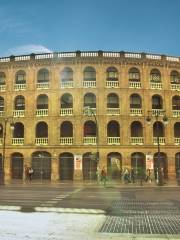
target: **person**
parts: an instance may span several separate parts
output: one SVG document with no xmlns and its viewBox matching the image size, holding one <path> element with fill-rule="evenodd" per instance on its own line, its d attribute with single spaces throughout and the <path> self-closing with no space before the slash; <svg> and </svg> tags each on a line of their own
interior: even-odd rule
<svg viewBox="0 0 180 240">
<path fill-rule="evenodd" d="M 26 164 L 25 166 L 25 180 L 28 180 L 29 178 L 29 168 Z"/>
<path fill-rule="evenodd" d="M 104 186 L 106 186 L 107 174 L 106 169 L 105 171 L 105 167 L 103 167 L 101 171 L 101 181 L 102 181 Z"/>
<path fill-rule="evenodd" d="M 32 180 L 32 176 L 34 171 L 33 170 L 31 166 L 29 169 L 29 180 L 31 181 Z"/>
<path fill-rule="evenodd" d="M 124 181 L 124 183 L 130 183 L 130 177 L 129 170 L 126 168 L 124 171 L 123 177 Z"/>
<path fill-rule="evenodd" d="M 98 166 L 97 168 L 96 174 L 97 180 L 98 184 L 100 181 L 100 170 Z"/>
<path fill-rule="evenodd" d="M 135 183 L 135 172 L 133 168 L 131 170 L 131 182 Z"/>
<path fill-rule="evenodd" d="M 148 182 L 149 180 L 150 184 L 152 182 L 151 171 L 148 167 L 146 174 L 146 182 Z"/>
</svg>

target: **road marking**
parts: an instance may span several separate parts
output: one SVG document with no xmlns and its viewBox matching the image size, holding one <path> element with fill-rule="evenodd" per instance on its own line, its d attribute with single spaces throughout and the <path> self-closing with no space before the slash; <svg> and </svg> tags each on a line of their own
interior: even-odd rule
<svg viewBox="0 0 180 240">
<path fill-rule="evenodd" d="M 21 207 L 19 206 L 0 206 L 0 210 L 5 210 L 16 211 L 20 211 L 21 209 Z"/>
<path fill-rule="evenodd" d="M 81 213 L 96 214 L 103 214 L 107 213 L 103 210 L 97 209 L 92 209 L 76 208 L 63 208 L 47 207 L 34 207 L 35 211 L 42 212 L 52 212 L 67 213 L 79 213 L 83 214 Z"/>
</svg>

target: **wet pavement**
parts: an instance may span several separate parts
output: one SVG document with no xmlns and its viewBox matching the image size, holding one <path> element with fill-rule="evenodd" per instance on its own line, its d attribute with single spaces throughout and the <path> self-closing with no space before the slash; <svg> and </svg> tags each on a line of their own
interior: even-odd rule
<svg viewBox="0 0 180 240">
<path fill-rule="evenodd" d="M 141 240 L 148 239 L 180 239 L 180 188 L 175 185 L 168 185 L 161 187 L 147 184 L 143 186 L 129 184 L 129 185 L 110 184 L 105 187 L 104 186 L 90 183 L 86 184 L 72 184 L 68 183 L 55 185 L 47 184 L 31 183 L 33 184 L 11 184 L 6 186 L 0 187 L 0 240 L 22 240 L 26 239 L 31 240 L 48 240 L 85 239 L 89 240 L 94 239 L 137 239 Z"/>
</svg>

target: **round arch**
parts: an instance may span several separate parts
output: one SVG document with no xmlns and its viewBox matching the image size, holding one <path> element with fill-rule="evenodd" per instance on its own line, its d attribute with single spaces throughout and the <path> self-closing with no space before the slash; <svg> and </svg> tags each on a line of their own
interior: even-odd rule
<svg viewBox="0 0 180 240">
<path fill-rule="evenodd" d="M 86 180 L 95 180 L 97 177 L 97 161 L 92 157 L 92 153 L 90 152 L 88 152 L 84 154 L 83 155 L 82 167 L 83 169 L 83 179 Z"/>
<path fill-rule="evenodd" d="M 49 152 L 43 151 L 37 151 L 32 154 L 32 167 L 34 171 L 33 176 L 34 179 L 49 180 L 51 179 L 51 154 Z"/>
<path fill-rule="evenodd" d="M 74 170 L 74 156 L 73 154 L 68 152 L 64 152 L 59 155 L 59 176 L 60 180 L 73 180 Z"/>
<path fill-rule="evenodd" d="M 14 152 L 11 156 L 11 169 L 12 179 L 23 179 L 23 171 L 24 167 L 23 166 L 24 162 L 24 158 L 22 154 L 17 152 L 15 154 Z"/>
<path fill-rule="evenodd" d="M 120 153 L 116 152 L 110 152 L 107 156 L 107 173 L 109 177 L 110 175 L 112 179 L 121 179 L 122 171 L 122 155 Z"/>
</svg>

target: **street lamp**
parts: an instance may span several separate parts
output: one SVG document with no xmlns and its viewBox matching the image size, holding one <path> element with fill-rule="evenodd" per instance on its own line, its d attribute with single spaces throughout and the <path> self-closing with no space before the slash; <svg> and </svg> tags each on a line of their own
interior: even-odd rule
<svg viewBox="0 0 180 240">
<path fill-rule="evenodd" d="M 12 121 L 12 117 L 5 117 L 7 118 L 3 118 L 1 119 L 4 126 L 3 128 L 1 124 L 0 127 L 0 131 L 3 131 L 3 142 L 2 155 L 1 168 L 0 181 L 0 185 L 4 185 L 4 178 L 5 176 L 4 171 L 5 159 L 6 143 L 6 134 L 7 124 L 9 121 L 11 130 L 14 130 L 14 122 Z"/>
<path fill-rule="evenodd" d="M 160 139 L 159 132 L 159 121 L 158 121 L 160 116 L 162 116 L 162 119 L 165 125 L 168 123 L 168 119 L 165 113 L 165 111 L 160 111 L 162 112 L 157 111 L 153 112 L 152 111 L 148 111 L 148 116 L 146 118 L 147 123 L 150 124 L 151 122 L 151 117 L 153 117 L 154 116 L 156 121 L 156 125 L 157 139 L 158 154 L 157 159 L 157 183 L 160 187 L 161 186 L 164 184 L 163 181 L 163 174 L 161 169 L 160 152 L 160 141 L 159 137 Z M 151 116 L 150 115 L 151 113 Z"/>
<path fill-rule="evenodd" d="M 90 106 L 86 106 L 85 108 L 84 106 L 84 111 L 85 115 L 92 116 L 94 117 L 96 125 L 96 152 L 94 157 L 94 154 L 92 154 L 92 158 L 94 158 L 98 165 L 99 159 L 99 135 L 98 128 L 98 124 L 97 120 L 96 115 L 93 110 Z"/>
</svg>

